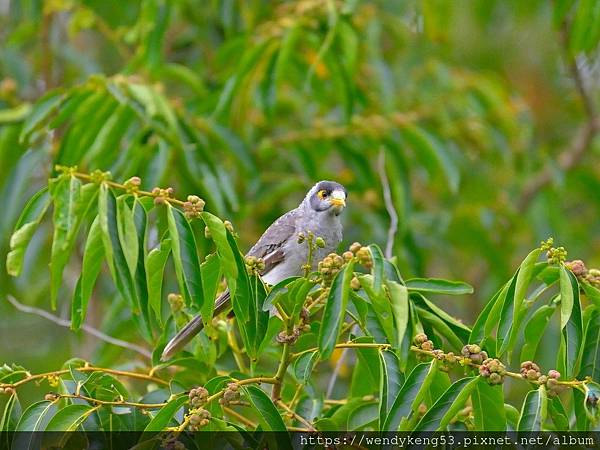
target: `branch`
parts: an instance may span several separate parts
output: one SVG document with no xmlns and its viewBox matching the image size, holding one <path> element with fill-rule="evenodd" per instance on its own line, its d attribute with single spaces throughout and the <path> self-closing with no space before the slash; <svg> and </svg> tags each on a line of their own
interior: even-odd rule
<svg viewBox="0 0 600 450">
<path fill-rule="evenodd" d="M 382 186 L 385 206 L 390 218 L 390 223 L 387 234 L 387 241 L 385 251 L 385 257 L 390 259 L 393 255 L 393 246 L 398 228 L 398 215 L 393 202 L 390 186 L 385 167 L 385 150 L 383 149 L 379 152 L 378 165 L 378 170 Z"/>
<path fill-rule="evenodd" d="M 113 345 L 131 350 L 145 357 L 150 359 L 152 356 L 151 352 L 140 346 L 108 335 L 88 325 L 84 324 L 81 327 L 82 330 L 91 335 L 96 337 L 101 340 Z M 12 296 L 8 295 L 7 298 L 10 303 L 17 309 L 22 312 L 36 315 L 44 318 L 62 327 L 70 328 L 71 324 L 69 321 L 56 316 L 42 309 L 25 305 L 20 303 Z"/>
<path fill-rule="evenodd" d="M 600 129 L 600 119 L 597 114 L 594 104 L 592 95 L 588 90 L 579 67 L 576 59 L 569 54 L 568 45 L 568 26 L 564 22 L 561 32 L 561 38 L 570 72 L 583 105 L 587 117 L 587 121 L 579 130 L 569 145 L 557 158 L 557 166 L 564 171 L 568 171 L 580 163 L 592 141 Z M 552 164 L 547 164 L 541 172 L 527 183 L 517 203 L 517 211 L 521 213 L 525 211 L 530 203 L 543 188 L 552 182 L 553 178 L 553 168 Z"/>
</svg>

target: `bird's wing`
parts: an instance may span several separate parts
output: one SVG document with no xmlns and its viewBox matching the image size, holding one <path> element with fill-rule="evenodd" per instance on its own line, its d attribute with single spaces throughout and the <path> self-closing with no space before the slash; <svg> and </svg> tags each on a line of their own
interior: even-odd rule
<svg viewBox="0 0 600 450">
<path fill-rule="evenodd" d="M 254 256 L 258 258 L 263 258 L 265 265 L 265 269 L 262 274 L 263 276 L 267 273 L 274 267 L 285 260 L 284 246 L 287 242 L 294 234 L 296 230 L 296 221 L 298 213 L 297 208 L 285 214 L 276 220 L 264 233 L 257 242 L 250 250 L 246 256 Z"/>
<path fill-rule="evenodd" d="M 279 218 L 269 227 L 247 254 L 247 256 L 254 256 L 258 258 L 263 258 L 265 265 L 265 269 L 262 274 L 266 274 L 278 264 L 285 260 L 284 246 L 288 240 L 292 237 L 295 232 L 295 226 L 298 210 L 292 210 Z M 197 334 L 203 329 L 203 323 L 200 315 L 198 315 L 183 328 L 169 342 L 162 353 L 161 360 L 164 361 L 170 358 L 180 350 Z M 231 299 L 229 290 L 225 290 L 215 301 L 214 315 L 216 315 L 223 312 L 229 308 Z"/>
</svg>

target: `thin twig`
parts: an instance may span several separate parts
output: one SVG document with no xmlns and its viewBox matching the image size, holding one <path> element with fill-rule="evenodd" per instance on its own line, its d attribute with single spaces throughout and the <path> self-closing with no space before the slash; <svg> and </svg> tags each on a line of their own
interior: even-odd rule
<svg viewBox="0 0 600 450">
<path fill-rule="evenodd" d="M 226 414 L 236 419 L 240 422 L 249 427 L 254 430 L 257 426 L 257 424 L 256 424 L 240 414 L 235 411 L 229 407 L 223 406 L 223 409 Z"/>
<path fill-rule="evenodd" d="M 311 431 L 316 431 L 313 425 L 306 419 L 301 416 L 289 407 L 282 401 L 278 400 L 276 404 L 282 408 L 294 418 L 304 425 Z"/>
<path fill-rule="evenodd" d="M 390 186 L 385 167 L 385 149 L 382 148 L 379 154 L 378 161 L 378 171 L 383 191 L 384 203 L 387 211 L 390 218 L 390 222 L 387 234 L 387 241 L 385 249 L 385 258 L 391 258 L 393 254 L 393 247 L 395 239 L 395 236 L 398 230 L 398 215 L 393 202 Z"/>
<path fill-rule="evenodd" d="M 125 400 L 115 401 L 108 401 L 86 396 L 79 394 L 55 394 L 59 398 L 80 399 L 98 405 L 103 405 L 127 407 L 133 407 L 141 409 L 158 409 L 166 406 L 169 402 L 160 403 L 156 403 L 152 404 L 148 403 L 130 402 Z"/>
<path fill-rule="evenodd" d="M 576 59 L 570 55 L 568 47 L 569 37 L 568 23 L 564 22 L 561 32 L 561 39 L 567 64 L 579 95 L 582 101 L 585 112 L 587 116 L 587 120 L 576 133 L 569 146 L 558 156 L 556 164 L 561 170 L 566 172 L 579 164 L 600 129 L 600 119 L 597 114 L 592 95 L 585 83 L 579 66 Z M 549 162 L 540 173 L 526 184 L 517 203 L 517 212 L 524 212 L 533 199 L 544 187 L 552 182 L 554 178 L 554 164 Z"/>
<path fill-rule="evenodd" d="M 145 357 L 150 359 L 152 356 L 151 352 L 140 346 L 108 335 L 88 325 L 84 324 L 80 327 L 85 332 L 113 345 L 131 350 Z M 42 309 L 22 304 L 13 297 L 8 294 L 7 298 L 10 303 L 17 309 L 22 312 L 36 315 L 44 318 L 62 327 L 70 328 L 71 324 L 69 321 L 56 316 Z"/>
</svg>

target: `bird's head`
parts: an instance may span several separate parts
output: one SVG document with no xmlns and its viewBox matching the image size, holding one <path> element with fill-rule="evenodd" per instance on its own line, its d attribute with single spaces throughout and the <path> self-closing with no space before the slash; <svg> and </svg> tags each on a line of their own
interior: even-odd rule
<svg viewBox="0 0 600 450">
<path fill-rule="evenodd" d="M 347 191 L 341 184 L 333 181 L 320 181 L 314 185 L 308 193 L 306 199 L 313 210 L 319 212 L 328 211 L 335 215 L 338 215 L 342 212 L 346 205 Z"/>
</svg>

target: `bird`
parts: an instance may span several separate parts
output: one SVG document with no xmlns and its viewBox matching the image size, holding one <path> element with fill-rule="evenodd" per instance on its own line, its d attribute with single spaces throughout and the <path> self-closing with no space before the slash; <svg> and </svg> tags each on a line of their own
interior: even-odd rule
<svg viewBox="0 0 600 450">
<path fill-rule="evenodd" d="M 313 271 L 318 261 L 335 250 L 342 240 L 342 226 L 340 216 L 345 207 L 348 192 L 344 186 L 334 181 L 322 180 L 313 185 L 298 207 L 284 214 L 273 222 L 247 253 L 245 257 L 263 258 L 264 268 L 261 273 L 262 280 L 269 285 L 274 285 L 287 278 L 300 275 L 308 259 L 308 245 L 297 238 L 301 234 L 307 235 L 311 231 L 315 237 L 323 238 L 324 246 L 314 248 L 312 257 Z M 166 345 L 160 359 L 165 361 L 171 358 L 193 339 L 203 328 L 202 317 L 198 315 L 185 325 Z M 230 307 L 230 292 L 226 289 L 215 301 L 214 315 L 218 315 Z"/>
</svg>

